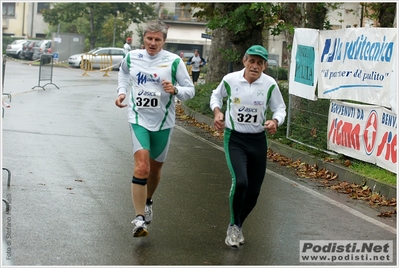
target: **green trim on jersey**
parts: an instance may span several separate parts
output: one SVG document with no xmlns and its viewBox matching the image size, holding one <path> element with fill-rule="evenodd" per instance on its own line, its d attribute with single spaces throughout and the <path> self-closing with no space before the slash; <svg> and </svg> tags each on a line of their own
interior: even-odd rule
<svg viewBox="0 0 399 268">
<path fill-rule="evenodd" d="M 267 96 L 266 104 L 268 107 L 268 104 L 271 98 L 272 93 L 276 86 L 275 84 L 273 85 L 268 89 Z M 264 124 L 266 120 L 267 110 L 268 109 L 265 109 L 264 114 L 264 122 L 261 124 Z"/>
<path fill-rule="evenodd" d="M 133 104 L 132 106 L 132 110 L 135 115 L 136 121 L 137 123 L 138 121 L 138 114 L 135 110 L 136 104 L 134 98 L 134 94 L 131 94 L 131 100 Z M 126 58 L 126 62 L 128 70 L 130 70 L 131 64 L 131 62 L 130 53 L 128 53 Z"/>
<path fill-rule="evenodd" d="M 231 130 L 226 128 L 224 134 L 224 148 L 227 165 L 232 177 L 232 183 L 229 196 L 230 217 L 230 224 L 235 224 L 234 210 L 233 207 L 234 196 L 236 189 L 236 176 L 234 172 L 233 165 L 232 167 L 229 151 L 229 143 L 231 134 Z"/>
<path fill-rule="evenodd" d="M 171 66 L 171 81 L 173 85 L 175 85 L 177 80 L 176 77 L 177 72 L 179 63 L 180 63 L 181 58 L 176 58 L 173 62 Z M 165 108 L 166 110 L 165 115 L 160 126 L 159 130 L 162 130 L 162 128 L 167 118 L 169 112 L 168 111 L 169 107 L 172 105 L 173 101 L 173 95 L 171 94 L 169 98 L 169 100 Z"/>
<path fill-rule="evenodd" d="M 273 84 L 269 89 L 267 95 L 267 99 L 266 104 L 268 105 L 269 102 L 273 91 L 276 86 L 276 84 Z"/>
<path fill-rule="evenodd" d="M 178 66 L 180 62 L 181 59 L 180 58 L 176 58 L 172 64 L 171 66 L 172 70 L 171 69 L 172 80 L 172 84 L 175 85 L 177 80 L 176 77 L 177 72 L 178 68 Z"/>
<path fill-rule="evenodd" d="M 227 100 L 228 111 L 231 111 L 231 88 L 229 84 L 225 81 L 223 81 L 224 83 L 224 87 L 225 87 L 228 99 Z M 231 125 L 233 130 L 235 129 L 234 121 L 233 120 L 231 116 L 229 116 Z"/>
</svg>

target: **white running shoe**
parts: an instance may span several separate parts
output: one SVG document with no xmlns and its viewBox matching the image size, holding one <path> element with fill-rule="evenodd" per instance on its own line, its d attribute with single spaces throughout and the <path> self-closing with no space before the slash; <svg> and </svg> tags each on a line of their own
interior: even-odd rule
<svg viewBox="0 0 399 268">
<path fill-rule="evenodd" d="M 147 236 L 148 234 L 147 226 L 146 225 L 145 221 L 138 217 L 137 217 L 131 222 L 134 224 L 133 231 L 133 236 L 136 237 L 140 237 Z"/>
<path fill-rule="evenodd" d="M 243 245 L 244 243 L 244 238 L 242 230 L 242 226 L 239 230 L 239 234 L 238 239 L 240 245 Z"/>
<path fill-rule="evenodd" d="M 152 220 L 153 214 L 152 205 L 146 205 L 145 208 L 145 222 L 146 224 L 150 224 Z"/>
<path fill-rule="evenodd" d="M 227 235 L 225 241 L 226 245 L 231 246 L 229 247 L 239 248 L 240 244 L 239 239 L 240 229 L 237 225 L 233 225 L 232 227 L 230 224 L 227 230 Z"/>
</svg>

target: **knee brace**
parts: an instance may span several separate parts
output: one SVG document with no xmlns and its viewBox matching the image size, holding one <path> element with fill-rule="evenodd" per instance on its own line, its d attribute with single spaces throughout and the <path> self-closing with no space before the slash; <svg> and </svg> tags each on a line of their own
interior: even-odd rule
<svg viewBox="0 0 399 268">
<path fill-rule="evenodd" d="M 147 179 L 139 179 L 133 176 L 132 181 L 133 184 L 138 184 L 144 186 L 147 184 Z"/>
</svg>

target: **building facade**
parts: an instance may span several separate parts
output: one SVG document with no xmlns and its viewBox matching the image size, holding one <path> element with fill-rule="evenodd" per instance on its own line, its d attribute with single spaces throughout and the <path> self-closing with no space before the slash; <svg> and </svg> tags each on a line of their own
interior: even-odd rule
<svg viewBox="0 0 399 268">
<path fill-rule="evenodd" d="M 43 21 L 42 11 L 49 8 L 50 3 L 46 2 L 2 2 L 2 34 L 6 36 L 10 36 L 32 38 L 45 38 L 48 30 L 48 24 Z"/>
</svg>

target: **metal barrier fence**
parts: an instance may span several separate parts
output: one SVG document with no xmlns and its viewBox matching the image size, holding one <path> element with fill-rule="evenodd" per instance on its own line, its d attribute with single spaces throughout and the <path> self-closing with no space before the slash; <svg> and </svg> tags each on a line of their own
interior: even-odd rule
<svg viewBox="0 0 399 268">
<path fill-rule="evenodd" d="M 11 101 L 12 95 L 9 93 L 4 92 L 5 73 L 6 64 L 6 60 L 5 55 L 3 55 L 3 59 L 2 72 L 2 95 L 6 95 L 8 98 L 11 103 Z M 4 103 L 2 100 L 2 117 L 4 117 L 4 109 L 3 105 Z"/>
<path fill-rule="evenodd" d="M 98 67 L 99 71 L 103 71 L 106 73 L 102 76 L 106 76 L 109 77 L 108 71 L 113 68 L 112 61 L 112 56 L 110 55 L 104 54 L 94 55 L 96 54 L 91 54 L 85 53 L 87 54 L 82 54 L 81 59 L 81 63 L 80 68 L 85 72 L 81 75 L 84 76 L 89 76 L 88 71 L 93 71 L 94 67 Z"/>
<path fill-rule="evenodd" d="M 6 63 L 6 59 L 4 55 L 3 54 L 3 58 L 2 73 L 2 95 L 6 95 L 8 98 L 11 103 L 11 101 L 12 95 L 9 93 L 4 92 L 4 88 L 5 76 Z"/>
<path fill-rule="evenodd" d="M 2 75 L 2 95 L 7 95 L 10 101 L 11 101 L 11 94 L 9 93 L 5 93 L 4 90 L 5 72 L 6 63 L 6 59 L 4 55 L 3 56 Z M 10 170 L 6 168 L 2 167 L 2 170 L 4 170 L 8 172 L 8 177 L 7 184 L 8 188 L 10 186 L 11 174 Z M 6 212 L 9 212 L 10 208 L 10 204 L 8 200 L 4 198 L 2 198 L 2 202 L 4 202 L 6 206 Z M 2 117 L 4 117 L 4 107 L 2 107 Z"/>
<path fill-rule="evenodd" d="M 38 85 L 33 87 L 32 89 L 39 87 L 45 90 L 44 86 L 51 84 L 58 88 L 58 86 L 52 82 L 53 70 L 53 54 L 42 54 L 40 58 L 39 76 Z M 49 81 L 49 82 L 42 86 L 40 86 L 40 81 Z"/>
<path fill-rule="evenodd" d="M 289 102 L 287 114 L 287 138 L 295 142 L 311 148 L 325 152 L 329 154 L 335 155 L 336 153 L 327 150 L 327 139 L 328 119 L 330 100 L 326 99 L 319 99 L 316 101 L 309 100 L 289 94 Z"/>
</svg>

